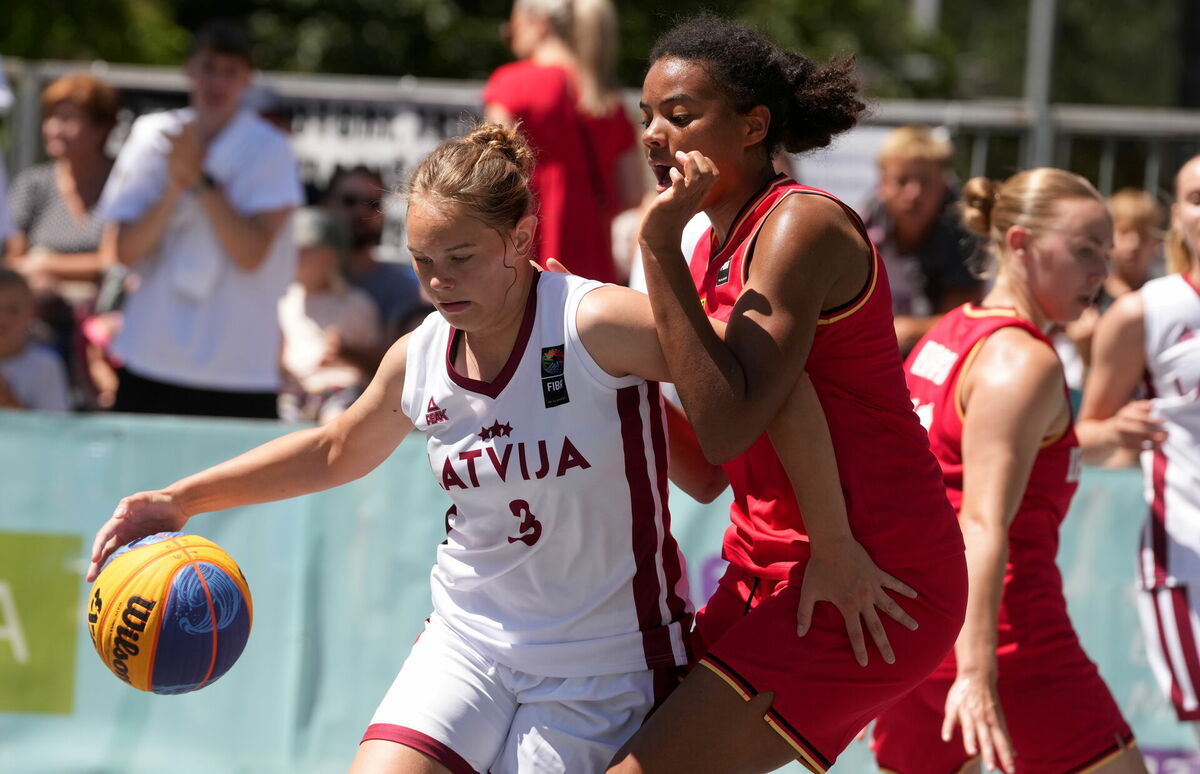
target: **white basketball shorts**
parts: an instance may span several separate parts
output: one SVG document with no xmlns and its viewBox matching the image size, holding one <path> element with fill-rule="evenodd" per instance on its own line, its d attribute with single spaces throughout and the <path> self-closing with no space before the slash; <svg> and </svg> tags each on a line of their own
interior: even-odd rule
<svg viewBox="0 0 1200 774">
<path fill-rule="evenodd" d="M 582 774 L 604 771 L 617 750 L 642 724 L 645 717 L 675 683 L 671 670 L 650 670 L 583 678 L 544 677 L 513 670 L 485 657 L 435 616 L 427 625 L 376 712 L 363 739 L 389 740 L 425 753 L 455 774 Z"/>
</svg>

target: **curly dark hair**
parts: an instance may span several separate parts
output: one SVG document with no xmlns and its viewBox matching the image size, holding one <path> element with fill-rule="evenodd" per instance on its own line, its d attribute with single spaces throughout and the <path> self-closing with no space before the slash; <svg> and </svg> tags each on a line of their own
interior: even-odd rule
<svg viewBox="0 0 1200 774">
<path fill-rule="evenodd" d="M 771 155 L 782 148 L 794 154 L 830 145 L 833 136 L 854 127 L 866 107 L 859 97 L 853 57 L 832 59 L 822 66 L 797 53 L 785 50 L 755 30 L 723 17 L 702 13 L 678 24 L 660 37 L 652 48 L 649 61 L 651 66 L 660 59 L 675 58 L 699 62 L 736 111 L 743 114 L 760 104 L 767 107 L 772 117 L 764 143 Z"/>
</svg>

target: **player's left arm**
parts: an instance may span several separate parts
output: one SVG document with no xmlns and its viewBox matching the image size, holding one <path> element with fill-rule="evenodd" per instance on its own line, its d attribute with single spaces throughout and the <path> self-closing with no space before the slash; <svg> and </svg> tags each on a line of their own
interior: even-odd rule
<svg viewBox="0 0 1200 774">
<path fill-rule="evenodd" d="M 804 371 L 820 315 L 828 298 L 851 298 L 868 278 L 870 250 L 839 205 L 828 198 L 815 195 L 790 196 L 766 220 L 758 234 L 745 286 L 734 307 L 723 339 L 714 332 L 699 301 L 679 245 L 682 230 L 717 177 L 710 161 L 696 152 L 687 155 L 683 174 L 673 170 L 673 187 L 656 197 L 643 220 L 640 237 L 652 305 L 664 353 L 685 407 L 707 456 L 714 462 L 726 462 L 747 449 L 767 428 Z"/>
<path fill-rule="evenodd" d="M 132 540 L 159 531 L 178 531 L 193 515 L 289 498 L 326 489 L 357 479 L 380 465 L 415 426 L 401 408 L 409 335 L 392 346 L 374 379 L 360 398 L 332 422 L 318 427 L 296 431 L 272 440 L 231 459 L 184 478 L 160 490 L 144 491 L 123 498 L 94 538 L 87 580 L 93 580 L 111 552 Z"/>
</svg>

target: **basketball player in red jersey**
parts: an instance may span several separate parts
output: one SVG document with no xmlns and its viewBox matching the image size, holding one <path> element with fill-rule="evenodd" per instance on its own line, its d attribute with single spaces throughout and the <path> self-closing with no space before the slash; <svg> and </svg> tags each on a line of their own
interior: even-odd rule
<svg viewBox="0 0 1200 774">
<path fill-rule="evenodd" d="M 874 745 L 880 768 L 900 774 L 940 774 L 977 769 L 979 753 L 987 767 L 1025 774 L 1101 771 L 1107 774 L 1145 772 L 1130 731 L 1094 664 L 1086 656 L 1070 623 L 1056 560 L 1060 526 L 1078 484 L 1079 448 L 1061 364 L 1045 332 L 1051 325 L 1075 320 L 1091 304 L 1106 275 L 1106 256 L 1112 245 L 1112 220 L 1099 193 L 1082 177 L 1054 168 L 1022 172 L 1000 185 L 979 177 L 964 186 L 964 221 L 974 232 L 988 236 L 997 267 L 995 284 L 980 306 L 967 304 L 946 315 L 915 347 L 905 367 L 914 403 L 927 428 L 965 537 L 970 587 L 966 621 L 951 657 L 926 682 L 876 720 Z"/>
<path fill-rule="evenodd" d="M 862 108 L 848 62 L 819 66 L 728 20 L 702 15 L 666 32 L 652 52 L 642 94 L 643 140 L 660 192 L 645 216 L 640 236 L 652 306 L 665 356 L 701 446 L 710 461 L 723 463 L 735 497 L 723 552 L 730 566 L 697 622 L 699 665 L 613 761 L 612 772 L 766 772 L 796 758 L 813 771 L 824 771 L 872 717 L 922 681 L 946 657 L 962 622 L 966 596 L 962 541 L 942 485 L 941 474 L 906 392 L 883 265 L 856 214 L 834 197 L 776 174 L 771 161 L 780 150 L 799 152 L 828 145 L 832 136 L 853 126 Z M 692 257 L 691 273 L 679 246 L 684 225 L 700 209 L 714 224 Z M 879 653 L 869 655 L 862 631 L 864 625 Z M 806 460 L 785 472 L 778 457 Z M 709 318 L 727 323 L 722 341 Z M 767 424 L 786 405 L 779 424 Z"/>
</svg>

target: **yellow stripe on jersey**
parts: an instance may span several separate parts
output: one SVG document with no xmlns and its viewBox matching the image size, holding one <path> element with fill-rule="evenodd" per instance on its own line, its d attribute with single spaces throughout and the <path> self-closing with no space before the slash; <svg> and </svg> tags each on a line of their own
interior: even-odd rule
<svg viewBox="0 0 1200 774">
<path fill-rule="evenodd" d="M 962 307 L 964 314 L 969 317 L 974 318 L 983 318 L 1000 316 L 1005 317 L 1014 318 L 1018 316 L 1015 309 L 1007 307 L 978 307 L 970 303 L 966 303 Z"/>
<path fill-rule="evenodd" d="M 880 269 L 879 265 L 880 259 L 877 251 L 872 245 L 872 262 L 870 282 L 860 298 L 853 306 L 829 317 L 822 317 L 818 319 L 818 325 L 828 325 L 844 319 L 859 311 L 872 297 L 876 287 Z"/>
<path fill-rule="evenodd" d="M 799 762 L 812 772 L 816 774 L 826 774 L 826 769 L 818 763 L 804 747 L 798 743 L 788 731 L 776 721 L 772 717 L 773 712 L 769 712 L 764 718 L 768 725 L 788 743 L 797 753 Z M 736 680 L 723 670 L 706 659 L 702 659 L 699 664 L 707 668 L 733 689 L 744 701 L 750 701 L 753 697 Z"/>
</svg>

